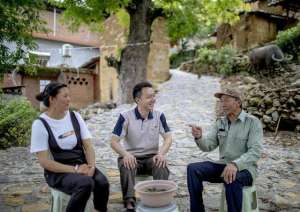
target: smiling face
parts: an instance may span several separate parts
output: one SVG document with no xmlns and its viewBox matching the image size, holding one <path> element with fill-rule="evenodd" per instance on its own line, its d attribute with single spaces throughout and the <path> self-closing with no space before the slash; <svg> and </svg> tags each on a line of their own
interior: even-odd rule
<svg viewBox="0 0 300 212">
<path fill-rule="evenodd" d="M 52 107 L 56 109 L 57 110 L 65 111 L 69 110 L 70 102 L 71 101 L 69 93 L 69 89 L 66 87 L 60 88 L 56 96 L 54 97 L 51 96 L 49 99 L 50 101 L 50 107 Z"/>
<path fill-rule="evenodd" d="M 240 100 L 234 97 L 233 97 L 226 95 L 222 95 L 220 99 L 221 106 L 223 111 L 226 115 L 234 114 L 235 113 L 241 109 L 241 104 Z"/>
<path fill-rule="evenodd" d="M 153 110 L 156 99 L 155 98 L 155 93 L 153 88 L 149 87 L 143 87 L 141 91 L 140 97 L 136 97 L 136 101 L 139 107 L 140 107 L 148 111 L 152 111 Z"/>
</svg>

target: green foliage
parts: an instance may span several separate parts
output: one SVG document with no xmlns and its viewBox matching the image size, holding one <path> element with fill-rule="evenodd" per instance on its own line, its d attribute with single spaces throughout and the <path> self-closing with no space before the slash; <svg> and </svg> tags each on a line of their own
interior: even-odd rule
<svg viewBox="0 0 300 212">
<path fill-rule="evenodd" d="M 195 50 L 189 50 L 185 51 L 181 51 L 178 53 L 172 54 L 170 57 L 170 68 L 177 68 L 184 62 L 191 60 L 195 57 L 196 53 Z"/>
<path fill-rule="evenodd" d="M 200 27 L 198 27 L 197 33 L 196 31 L 195 37 L 199 39 L 208 38 L 210 34 L 211 34 L 215 31 L 216 27 L 215 25 L 204 25 Z"/>
<path fill-rule="evenodd" d="M 168 29 L 170 38 L 172 42 L 176 41 L 184 37 L 190 37 L 198 33 L 200 36 L 207 35 L 211 32 L 216 25 L 222 23 L 229 23 L 231 24 L 239 20 L 238 12 L 241 10 L 245 10 L 247 7 L 243 2 L 243 0 L 231 0 L 233 1 L 223 0 L 214 1 L 208 0 L 175 0 L 171 1 L 167 0 L 158 0 L 154 1 L 156 6 L 163 9 L 167 17 L 168 23 Z"/>
<path fill-rule="evenodd" d="M 160 10 L 160 16 L 164 16 L 167 20 L 167 25 L 170 38 L 172 42 L 177 41 L 181 38 L 193 36 L 195 34 L 200 31 L 207 31 L 202 33 L 211 32 L 212 28 L 219 23 L 232 23 L 238 20 L 238 12 L 246 8 L 246 7 L 242 0 L 220 0 L 216 1 L 206 0 L 152 0 L 151 5 L 148 7 L 152 10 L 147 14 L 152 14 Z M 136 1 L 130 0 L 87 0 L 83 1 L 71 0 L 50 0 L 50 3 L 65 9 L 63 15 L 65 20 L 74 31 L 82 24 L 85 24 L 91 27 L 92 30 L 98 30 L 103 29 L 103 22 L 110 14 L 116 14 L 119 19 L 123 19 L 122 25 L 130 24 L 130 17 L 124 12 L 128 6 L 133 6 Z"/>
<path fill-rule="evenodd" d="M 216 49 L 200 48 L 198 51 L 198 64 L 206 64 L 211 66 L 215 68 L 216 72 L 220 73 L 221 74 L 226 74 L 231 73 L 232 69 L 231 68 L 232 61 L 232 57 L 235 53 L 230 49 L 226 47 L 225 47 L 221 49 Z"/>
<path fill-rule="evenodd" d="M 300 50 L 300 22 L 294 27 L 278 33 L 276 40 L 276 42 L 281 49 L 286 53 L 293 55 L 296 60 Z"/>
<path fill-rule="evenodd" d="M 9 69 L 18 61 L 25 58 L 26 50 L 34 49 L 36 47 L 33 41 L 31 36 L 33 32 L 45 31 L 45 28 L 43 26 L 43 22 L 39 20 L 39 10 L 43 8 L 43 0 L 0 0 L 0 54 L 0 74 Z M 16 45 L 16 49 L 12 51 L 9 47 L 12 46 L 12 42 Z"/>
<path fill-rule="evenodd" d="M 231 1 L 225 0 L 201 0 L 202 5 L 203 9 L 200 17 L 202 21 L 208 25 L 226 23 L 233 24 L 240 19 L 238 15 L 240 11 L 246 11 L 250 10 L 250 6 L 247 4 L 245 4 L 243 0 L 229 0 Z"/>
<path fill-rule="evenodd" d="M 40 76 L 40 77 L 52 75 L 50 76 L 58 76 L 61 71 L 61 68 L 47 67 L 43 67 L 35 65 L 29 64 L 27 65 L 20 65 L 16 67 L 16 71 L 19 73 L 22 73 L 31 76 Z"/>
<path fill-rule="evenodd" d="M 92 31 L 101 31 L 103 28 L 103 22 L 108 16 L 117 12 L 129 4 L 130 0 L 87 0 L 83 1 L 71 0 L 63 0 L 65 1 L 57 0 L 49 0 L 50 3 L 56 6 L 64 9 L 63 20 L 69 25 L 70 29 L 74 31 L 77 30 L 80 25 L 85 24 L 89 26 Z"/>
<path fill-rule="evenodd" d="M 196 44 L 195 49 L 199 50 L 198 49 L 202 48 L 215 49 L 216 47 L 216 42 L 212 40 L 207 40 L 209 41 L 202 43 L 204 44 L 198 45 L 197 46 Z"/>
<path fill-rule="evenodd" d="M 125 9 L 119 9 L 121 10 L 117 11 L 116 16 L 118 20 L 118 21 L 121 25 L 122 26 L 125 28 L 129 28 L 130 21 L 130 17 L 128 13 L 127 13 Z"/>
<path fill-rule="evenodd" d="M 177 53 L 175 53 L 171 55 L 169 60 L 170 62 L 170 68 L 178 68 L 182 63 L 190 61 L 190 62 L 196 58 L 198 49 L 202 48 L 209 49 L 215 49 L 215 42 L 211 40 L 208 41 L 204 43 L 200 46 L 195 46 L 195 49 L 192 49 L 188 50 L 188 47 L 187 40 L 181 42 L 181 51 Z"/>
<path fill-rule="evenodd" d="M 186 1 L 155 1 L 157 7 L 163 9 L 168 21 L 167 22 L 168 32 L 171 42 L 177 41 L 182 38 L 191 36 L 195 34 L 198 30 L 201 24 L 197 15 L 201 10 L 201 2 L 198 0 L 190 0 Z"/>
<path fill-rule="evenodd" d="M 247 62 L 243 58 L 238 55 L 236 51 L 232 47 L 228 46 L 225 46 L 220 49 L 211 49 L 204 47 L 205 48 L 200 48 L 197 53 L 197 59 L 196 70 L 202 72 L 216 72 L 223 75 L 229 75 L 233 73 L 245 71 L 249 70 L 248 69 Z M 207 69 L 208 70 L 203 70 L 203 69 Z"/>
<path fill-rule="evenodd" d="M 10 100 L 9 102 L 5 101 L 1 97 L 0 108 L 0 149 L 4 149 L 8 148 L 12 146 L 26 146 L 31 132 L 31 126 L 32 122 L 37 116 L 38 112 L 30 105 L 29 101 L 25 100 L 26 99 Z"/>
</svg>

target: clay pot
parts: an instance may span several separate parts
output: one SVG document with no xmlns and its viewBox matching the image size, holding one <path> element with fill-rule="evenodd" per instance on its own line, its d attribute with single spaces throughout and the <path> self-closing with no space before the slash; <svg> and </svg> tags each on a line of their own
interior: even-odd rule
<svg viewBox="0 0 300 212">
<path fill-rule="evenodd" d="M 155 207 L 153 208 L 162 207 L 171 204 L 172 201 L 177 189 L 177 186 L 175 182 L 167 180 L 150 180 L 146 181 L 143 181 L 136 184 L 134 188 L 137 193 L 140 197 L 140 199 L 143 205 L 150 207 Z"/>
</svg>

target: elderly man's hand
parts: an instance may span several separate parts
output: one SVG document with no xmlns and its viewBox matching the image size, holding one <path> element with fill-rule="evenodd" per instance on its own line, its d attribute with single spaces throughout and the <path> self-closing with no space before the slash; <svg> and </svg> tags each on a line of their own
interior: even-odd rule
<svg viewBox="0 0 300 212">
<path fill-rule="evenodd" d="M 167 164 L 166 159 L 164 155 L 159 153 L 160 154 L 155 155 L 153 158 L 153 159 L 155 166 L 159 167 L 160 169 L 160 167 L 165 168 Z"/>
<path fill-rule="evenodd" d="M 195 139 L 198 139 L 202 137 L 202 128 L 198 126 L 189 124 L 188 126 L 192 128 L 192 134 Z"/>
<path fill-rule="evenodd" d="M 225 182 L 228 184 L 229 184 L 235 181 L 236 177 L 236 174 L 238 170 L 235 164 L 231 163 L 228 163 L 224 169 L 222 175 L 221 173 L 221 177 L 223 177 Z"/>
</svg>

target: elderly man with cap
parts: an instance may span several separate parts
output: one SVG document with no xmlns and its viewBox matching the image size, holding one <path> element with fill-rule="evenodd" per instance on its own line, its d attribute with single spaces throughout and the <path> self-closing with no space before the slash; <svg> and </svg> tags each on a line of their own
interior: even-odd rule
<svg viewBox="0 0 300 212">
<path fill-rule="evenodd" d="M 214 183 L 224 183 L 228 210 L 230 212 L 240 212 L 242 209 L 242 190 L 244 186 L 251 186 L 257 174 L 257 162 L 261 156 L 263 136 L 263 130 L 260 120 L 242 110 L 242 101 L 240 93 L 233 89 L 228 89 L 224 92 L 215 93 L 215 97 L 219 98 L 224 116 L 218 117 L 210 132 L 206 136 L 202 136 L 202 128 L 198 126 L 192 125 L 192 134 L 198 147 L 203 151 L 208 152 L 213 150 L 219 146 L 219 153 L 220 157 L 218 161 L 208 161 L 189 164 L 187 168 L 187 180 L 190 197 L 190 202 L 191 212 L 200 212 L 205 211 L 202 197 L 203 185 L 203 181 Z"/>
</svg>

